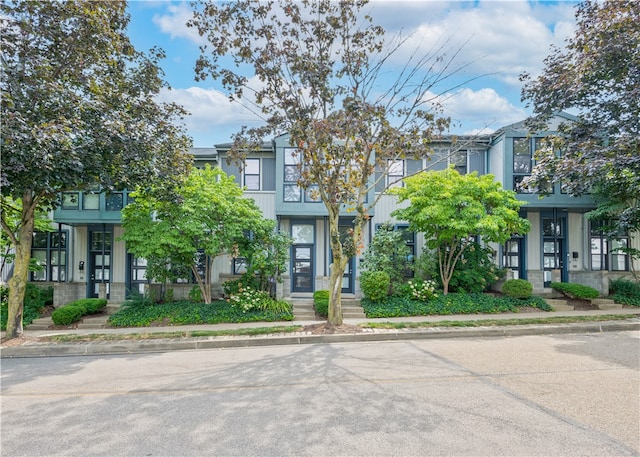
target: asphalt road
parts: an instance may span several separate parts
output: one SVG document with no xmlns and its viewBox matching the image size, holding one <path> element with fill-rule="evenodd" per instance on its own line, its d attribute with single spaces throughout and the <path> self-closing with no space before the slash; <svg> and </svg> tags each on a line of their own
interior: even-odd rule
<svg viewBox="0 0 640 457">
<path fill-rule="evenodd" d="M 640 455 L 640 331 L 506 338 L 474 338 L 239 348 L 122 356 L 1 359 L 1 418 L 0 452 L 1 456 L 199 456 L 216 455 L 263 456 L 342 455 L 605 456 Z"/>
</svg>

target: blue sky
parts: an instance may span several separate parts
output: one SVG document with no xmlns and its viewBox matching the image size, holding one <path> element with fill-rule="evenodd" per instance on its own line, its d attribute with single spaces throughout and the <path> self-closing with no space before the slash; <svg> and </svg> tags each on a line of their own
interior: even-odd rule
<svg viewBox="0 0 640 457">
<path fill-rule="evenodd" d="M 446 112 L 455 122 L 451 133 L 488 133 L 501 127 L 524 119 L 530 112 L 520 100 L 521 84 L 517 77 L 523 70 L 535 75 L 540 72 L 551 45 L 562 47 L 564 42 L 575 30 L 575 1 L 503 1 L 483 0 L 470 2 L 460 1 L 402 0 L 374 0 L 366 7 L 376 23 L 384 27 L 388 35 L 413 33 L 415 48 L 426 48 L 450 39 L 451 49 L 466 42 L 455 61 L 466 69 L 450 85 L 463 84 L 447 93 L 443 102 Z M 128 9 L 131 17 L 129 35 L 138 50 L 147 50 L 154 46 L 163 48 L 168 56 L 161 64 L 172 90 L 160 93 L 160 99 L 179 103 L 190 112 L 186 125 L 195 147 L 206 147 L 230 141 L 231 134 L 239 130 L 241 125 L 253 125 L 258 121 L 238 103 L 230 103 L 217 81 L 195 82 L 194 65 L 199 53 L 200 39 L 195 31 L 184 24 L 192 16 L 188 1 L 130 1 Z M 402 52 L 396 56 L 402 60 Z"/>
</svg>

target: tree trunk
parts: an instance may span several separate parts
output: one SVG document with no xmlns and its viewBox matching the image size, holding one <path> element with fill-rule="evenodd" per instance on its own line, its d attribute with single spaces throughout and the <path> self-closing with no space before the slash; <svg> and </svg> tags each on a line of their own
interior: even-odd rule
<svg viewBox="0 0 640 457">
<path fill-rule="evenodd" d="M 35 209 L 33 199 L 30 193 L 26 193 L 23 197 L 23 204 L 21 222 L 15 245 L 15 254 L 13 275 L 8 282 L 9 289 L 8 314 L 6 330 L 6 335 L 9 339 L 19 337 L 23 332 L 23 323 L 24 301 L 26 286 L 28 279 L 31 251 L 35 221 Z"/>
<path fill-rule="evenodd" d="M 328 323 L 332 325 L 341 325 L 343 321 L 341 302 L 341 298 L 342 280 L 346 264 L 343 260 L 343 252 L 339 230 L 339 207 L 334 208 L 329 208 L 329 234 L 332 257 L 332 262 L 330 266 L 329 296 L 328 317 Z"/>
</svg>

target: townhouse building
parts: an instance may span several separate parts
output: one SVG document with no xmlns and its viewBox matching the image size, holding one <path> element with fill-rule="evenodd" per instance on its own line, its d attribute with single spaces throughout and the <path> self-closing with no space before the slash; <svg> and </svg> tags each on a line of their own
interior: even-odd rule
<svg viewBox="0 0 640 457">
<path fill-rule="evenodd" d="M 618 247 L 639 247 L 637 238 L 622 234 L 615 239 L 606 238 L 601 223 L 588 220 L 584 214 L 595 207 L 591 197 L 572 197 L 563 192 L 562 184 L 556 184 L 546 197 L 520 190 L 518 184 L 532 171 L 535 151 L 544 137 L 553 132 L 553 123 L 548 132 L 529 133 L 522 122 L 504 127 L 491 134 L 472 137 L 449 137 L 433 144 L 434 154 L 429 157 L 388 162 L 388 170 L 368 197 L 370 202 L 389 185 L 401 185 L 401 178 L 423 170 L 440 170 L 452 165 L 461 173 L 490 173 L 507 189 L 516 191 L 519 199 L 526 203 L 521 209 L 522 215 L 530 221 L 532 229 L 528 234 L 515 235 L 502 246 L 493 246 L 496 264 L 508 269 L 508 278 L 525 278 L 532 283 L 535 293 L 547 292 L 551 282 L 574 282 L 594 287 L 606 296 L 609 279 L 628 275 L 632 267 L 629 256 L 611 250 Z M 130 197 L 126 191 L 107 194 L 95 189 L 85 192 L 67 192 L 61 195 L 61 204 L 52 214 L 54 232 L 35 234 L 32 254 L 45 268 L 41 271 L 31 273 L 31 281 L 54 285 L 54 303 L 58 305 L 83 297 L 105 297 L 114 302 L 122 302 L 130 291 L 143 292 L 149 283 L 145 261 L 128 253 L 125 243 L 117 239 L 123 234 L 120 212 Z M 191 150 L 196 166 L 219 166 L 245 188 L 245 195 L 255 200 L 265 217 L 276 220 L 279 228 L 291 235 L 293 242 L 290 253 L 289 268 L 277 290 L 280 297 L 308 296 L 316 290 L 328 288 L 331 259 L 326 209 L 310 189 L 304 190 L 297 185 L 298 173 L 297 158 L 285 134 L 267 142 L 248 156 L 242 169 L 226 160 L 230 144 L 217 145 L 213 148 L 195 148 Z M 406 221 L 394 220 L 390 213 L 398 206 L 394 196 L 383 195 L 373 209 L 364 234 L 366 246 L 380 224 L 391 221 L 395 229 L 403 231 L 403 237 L 413 256 L 421 255 L 425 246 L 422 236 L 409 231 Z M 213 282 L 216 286 L 242 272 L 244 267 L 242 259 L 221 256 L 214 263 Z M 343 295 L 359 297 L 360 293 L 358 278 L 362 255 L 352 258 L 343 277 Z M 193 285 L 186 279 L 172 286 L 176 298 L 185 298 Z M 341 229 L 349 230 L 354 218 L 346 212 L 340 220 Z M 559 114 L 553 122 L 570 122 L 574 119 L 567 114 Z"/>
</svg>

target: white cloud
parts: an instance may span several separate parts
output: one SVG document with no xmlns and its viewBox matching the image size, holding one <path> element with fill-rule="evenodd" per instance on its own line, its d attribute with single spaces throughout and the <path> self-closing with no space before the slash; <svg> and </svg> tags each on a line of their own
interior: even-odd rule
<svg viewBox="0 0 640 457">
<path fill-rule="evenodd" d="M 155 25 L 158 26 L 161 32 L 170 35 L 171 39 L 180 38 L 185 38 L 197 44 L 201 44 L 205 42 L 204 38 L 200 36 L 196 28 L 186 26 L 187 22 L 193 17 L 193 10 L 189 5 L 184 3 L 177 4 L 166 3 L 166 14 L 154 14 L 152 20 Z"/>
<path fill-rule="evenodd" d="M 195 146 L 210 146 L 208 138 L 214 137 L 222 140 L 216 141 L 224 142 L 230 140 L 231 134 L 238 131 L 242 125 L 256 126 L 261 123 L 261 119 L 239 103 L 230 101 L 225 94 L 216 90 L 197 87 L 191 87 L 184 89 L 164 89 L 158 94 L 159 101 L 176 103 L 184 107 L 192 115 L 185 117 L 185 124 L 189 133 L 193 137 Z"/>
<path fill-rule="evenodd" d="M 444 110 L 443 114 L 451 118 L 454 124 L 452 130 L 456 131 L 462 128 L 464 133 L 471 134 L 482 132 L 487 133 L 503 126 L 523 120 L 528 116 L 525 110 L 512 104 L 504 97 L 500 95 L 492 88 L 485 88 L 475 91 L 465 87 L 453 93 L 439 96 L 430 93 L 426 96 L 442 104 Z"/>
<path fill-rule="evenodd" d="M 404 3 L 374 2 L 373 19 L 390 26 L 387 30 L 391 35 L 399 31 L 400 17 L 406 18 L 403 35 L 413 31 L 413 35 L 394 59 L 401 65 L 419 48 L 421 54 L 434 51 L 440 48 L 450 56 L 460 50 L 453 67 L 469 64 L 463 71 L 469 74 L 492 74 L 496 78 L 508 84 L 519 86 L 518 75 L 524 71 L 537 75 L 552 43 L 561 47 L 564 41 L 574 31 L 573 4 L 565 2 L 542 6 L 523 1 L 501 2 L 482 1 L 473 6 L 467 2 L 432 2 L 425 2 L 421 5 L 428 8 L 423 14 L 416 14 L 415 2 Z M 418 24 L 416 18 L 422 19 Z"/>
</svg>

